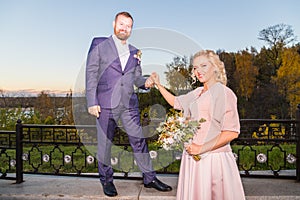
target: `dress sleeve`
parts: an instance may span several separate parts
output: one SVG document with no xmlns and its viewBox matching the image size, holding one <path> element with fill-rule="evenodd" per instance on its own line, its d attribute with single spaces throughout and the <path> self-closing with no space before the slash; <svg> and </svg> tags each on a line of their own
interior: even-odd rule
<svg viewBox="0 0 300 200">
<path fill-rule="evenodd" d="M 235 132 L 240 133 L 240 124 L 238 112 L 237 107 L 237 98 L 235 94 L 228 88 L 227 89 L 225 93 L 225 102 L 226 100 L 225 107 L 225 112 L 223 120 L 221 122 L 221 130 L 226 131 L 231 131 Z"/>
<path fill-rule="evenodd" d="M 184 110 L 184 108 L 186 104 L 185 100 L 184 102 L 184 96 L 186 95 L 179 95 L 181 96 L 176 96 L 175 98 L 174 105 L 174 109 L 180 110 Z"/>
<path fill-rule="evenodd" d="M 175 98 L 174 105 L 174 109 L 175 109 L 183 111 L 183 116 L 186 117 L 190 117 L 191 114 L 189 109 L 191 101 L 192 102 L 195 98 L 198 91 L 200 90 L 196 89 L 192 91 L 191 91 L 188 93 L 183 95 L 177 96 Z"/>
<path fill-rule="evenodd" d="M 214 134 L 210 134 L 210 135 L 215 136 L 215 134 L 219 134 L 221 130 L 222 131 L 231 131 L 239 133 L 240 131 L 240 126 L 239 117 L 237 109 L 237 100 L 236 96 L 231 89 L 225 86 L 219 86 L 221 85 L 218 86 L 213 88 L 211 92 L 212 110 L 212 124 L 211 129 Z"/>
</svg>

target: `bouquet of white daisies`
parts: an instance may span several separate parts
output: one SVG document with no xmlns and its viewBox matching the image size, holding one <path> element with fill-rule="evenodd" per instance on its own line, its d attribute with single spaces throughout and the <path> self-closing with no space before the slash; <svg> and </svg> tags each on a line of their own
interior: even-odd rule
<svg viewBox="0 0 300 200">
<path fill-rule="evenodd" d="M 177 150 L 182 151 L 185 143 L 190 143 L 197 129 L 200 129 L 201 122 L 205 122 L 205 119 L 201 118 L 199 121 L 195 121 L 189 120 L 185 118 L 179 113 L 176 114 L 171 116 L 167 117 L 165 121 L 160 123 L 156 130 L 159 134 L 157 142 L 158 146 L 159 146 L 166 150 Z"/>
</svg>

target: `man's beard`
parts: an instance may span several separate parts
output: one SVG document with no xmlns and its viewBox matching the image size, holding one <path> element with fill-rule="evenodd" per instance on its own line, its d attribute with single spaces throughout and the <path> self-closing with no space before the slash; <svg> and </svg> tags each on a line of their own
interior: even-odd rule
<svg viewBox="0 0 300 200">
<path fill-rule="evenodd" d="M 123 40 L 127 40 L 129 38 L 130 34 L 122 33 L 119 32 L 121 31 L 115 31 L 115 35 L 116 35 L 118 39 Z"/>
</svg>

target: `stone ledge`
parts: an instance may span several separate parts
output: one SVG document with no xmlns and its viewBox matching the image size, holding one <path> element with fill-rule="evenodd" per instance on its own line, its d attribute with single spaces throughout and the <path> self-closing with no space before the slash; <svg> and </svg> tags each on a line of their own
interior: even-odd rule
<svg viewBox="0 0 300 200">
<path fill-rule="evenodd" d="M 144 188 L 142 180 L 131 180 L 117 179 L 114 181 L 119 195 L 115 197 L 108 197 L 104 195 L 99 180 L 96 178 L 72 177 L 41 175 L 31 175 L 25 174 L 24 177 L 25 182 L 16 185 L 14 180 L 6 180 L 0 179 L 0 199 L 3 200 L 46 200 L 68 200 L 72 199 L 77 200 L 85 199 L 90 200 L 94 199 L 113 200 L 175 200 L 176 198 L 178 175 L 158 175 L 159 179 L 173 187 L 173 190 L 169 192 L 160 192 L 150 188 Z M 257 178 L 247 178 L 243 177 L 242 180 L 247 200 L 291 200 L 293 199 L 300 200 L 300 182 L 296 182 L 295 180 L 285 179 Z"/>
</svg>

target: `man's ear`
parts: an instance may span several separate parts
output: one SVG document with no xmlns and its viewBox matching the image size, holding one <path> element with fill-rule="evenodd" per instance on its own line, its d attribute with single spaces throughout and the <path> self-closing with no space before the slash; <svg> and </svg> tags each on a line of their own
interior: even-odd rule
<svg viewBox="0 0 300 200">
<path fill-rule="evenodd" d="M 113 21 L 112 26 L 113 24 L 113 28 L 115 28 L 115 21 Z"/>
</svg>

